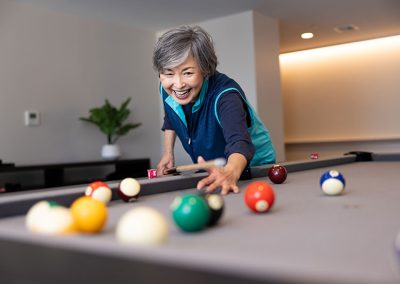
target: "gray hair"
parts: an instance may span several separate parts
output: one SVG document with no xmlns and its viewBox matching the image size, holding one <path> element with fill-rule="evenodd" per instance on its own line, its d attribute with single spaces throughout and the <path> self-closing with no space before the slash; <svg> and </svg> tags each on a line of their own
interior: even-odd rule
<svg viewBox="0 0 400 284">
<path fill-rule="evenodd" d="M 213 42 L 211 36 L 204 30 L 198 26 L 183 26 L 181 27 L 175 28 L 168 31 L 161 36 L 156 43 L 153 55 L 153 67 L 158 73 L 162 73 L 165 69 L 173 68 L 184 62 L 189 55 L 192 55 L 199 65 L 202 73 L 206 77 L 214 74 L 218 63 L 217 57 L 215 53 Z"/>
</svg>

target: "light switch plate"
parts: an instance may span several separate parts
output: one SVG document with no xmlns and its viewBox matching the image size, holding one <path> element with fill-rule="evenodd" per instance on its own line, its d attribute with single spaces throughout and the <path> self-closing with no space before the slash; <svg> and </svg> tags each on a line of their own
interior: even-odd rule
<svg viewBox="0 0 400 284">
<path fill-rule="evenodd" d="M 39 111 L 33 110 L 27 110 L 29 111 L 25 111 L 24 116 L 25 125 L 28 126 L 39 126 L 40 124 L 40 115 Z"/>
</svg>

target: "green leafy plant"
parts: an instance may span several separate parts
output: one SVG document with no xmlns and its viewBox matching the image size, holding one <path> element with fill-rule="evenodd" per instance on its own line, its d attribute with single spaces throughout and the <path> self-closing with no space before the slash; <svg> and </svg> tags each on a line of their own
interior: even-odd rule
<svg viewBox="0 0 400 284">
<path fill-rule="evenodd" d="M 80 117 L 79 119 L 93 124 L 99 127 L 100 130 L 107 136 L 107 140 L 108 144 L 113 144 L 122 136 L 126 135 L 131 130 L 140 126 L 142 123 L 125 123 L 128 118 L 130 114 L 130 110 L 127 107 L 130 102 L 131 98 L 129 98 L 124 102 L 123 102 L 119 108 L 117 108 L 110 104 L 110 103 L 106 98 L 104 106 L 93 108 L 89 110 L 90 114 L 89 117 Z"/>
</svg>

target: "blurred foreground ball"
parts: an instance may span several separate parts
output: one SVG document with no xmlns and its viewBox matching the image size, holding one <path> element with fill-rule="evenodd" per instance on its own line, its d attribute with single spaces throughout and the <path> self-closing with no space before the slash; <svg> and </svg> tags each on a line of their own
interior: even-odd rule
<svg viewBox="0 0 400 284">
<path fill-rule="evenodd" d="M 106 205 L 102 202 L 95 199 L 87 196 L 83 196 L 75 200 L 72 204 L 70 209 L 75 223 L 78 230 L 85 233 L 95 233 L 100 232 L 103 228 L 106 222 L 108 213 Z"/>
<path fill-rule="evenodd" d="M 175 198 L 171 206 L 172 212 L 172 216 L 175 223 L 181 230 L 188 232 L 194 232 L 199 231 L 205 228 L 209 222 L 210 214 L 210 210 L 208 206 L 207 201 L 201 196 L 194 194 L 188 194 L 183 196 L 179 196 Z"/>
<path fill-rule="evenodd" d="M 216 225 L 222 216 L 224 209 L 224 202 L 223 197 L 219 194 L 213 193 L 209 193 L 211 194 L 207 194 L 203 197 L 206 199 L 208 206 L 210 210 L 210 217 L 207 225 L 211 227 Z"/>
<path fill-rule="evenodd" d="M 155 209 L 148 207 L 139 207 L 130 210 L 123 215 L 118 222 L 116 230 L 116 237 L 118 241 L 129 244 L 138 245 L 157 245 L 161 244 L 167 240 L 169 231 L 167 222 L 164 216 Z"/>
<path fill-rule="evenodd" d="M 31 207 L 27 213 L 25 221 L 27 229 L 32 232 L 53 235 L 62 235 L 72 233 L 76 231 L 73 218 L 71 213 L 69 209 L 58 204 L 58 203 L 50 201 L 41 201 L 36 203 Z"/>
</svg>

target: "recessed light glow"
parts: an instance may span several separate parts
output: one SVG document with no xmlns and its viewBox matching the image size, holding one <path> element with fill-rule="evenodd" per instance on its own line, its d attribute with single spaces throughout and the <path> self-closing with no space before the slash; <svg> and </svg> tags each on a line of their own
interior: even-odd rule
<svg viewBox="0 0 400 284">
<path fill-rule="evenodd" d="M 302 39 L 310 39 L 314 37 L 314 34 L 309 32 L 305 32 L 307 33 L 302 33 L 301 36 Z"/>
<path fill-rule="evenodd" d="M 280 54 L 279 58 L 283 65 L 286 62 L 305 62 L 323 60 L 328 57 L 328 58 L 332 58 L 336 57 L 341 58 L 345 55 L 353 54 L 353 56 L 361 56 L 370 57 L 375 55 L 378 51 L 382 54 L 390 53 L 393 48 L 400 47 L 400 35 L 394 36 L 374 39 L 343 44 L 298 51 Z"/>
</svg>

